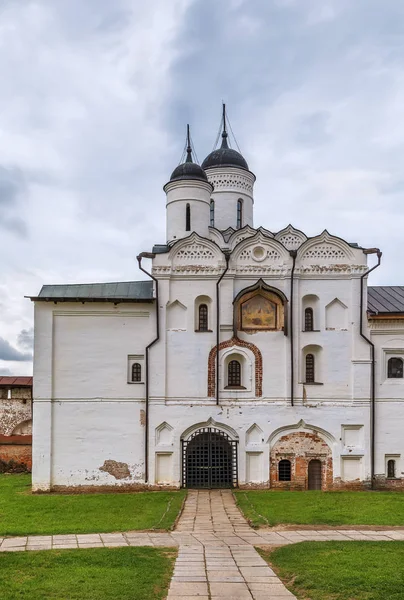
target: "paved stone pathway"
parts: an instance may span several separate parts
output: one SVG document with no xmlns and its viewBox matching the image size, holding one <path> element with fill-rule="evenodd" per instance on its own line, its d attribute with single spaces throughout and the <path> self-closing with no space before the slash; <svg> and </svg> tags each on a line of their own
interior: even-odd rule
<svg viewBox="0 0 404 600">
<path fill-rule="evenodd" d="M 182 514 L 174 531 L 161 533 L 152 531 L 138 532 L 16 537 L 0 538 L 0 552 L 40 550 L 130 546 L 148 546 L 161 547 L 180 546 L 169 591 L 168 600 L 217 600 L 221 599 L 278 600 L 295 597 L 285 587 L 256 551 L 253 546 L 284 545 L 303 541 L 356 540 L 379 541 L 404 540 L 404 529 L 375 530 L 355 528 L 349 529 L 297 530 L 280 530 L 264 529 L 256 531 L 250 527 L 238 509 L 230 490 L 192 491 L 188 495 Z"/>
<path fill-rule="evenodd" d="M 248 524 L 236 506 L 234 499 L 230 491 L 216 490 L 214 491 L 190 491 L 181 516 L 177 524 L 176 531 L 183 536 L 168 594 L 168 600 L 216 600 L 223 599 L 232 600 L 269 600 L 295 598 L 286 588 L 251 544 L 267 543 Z"/>
</svg>

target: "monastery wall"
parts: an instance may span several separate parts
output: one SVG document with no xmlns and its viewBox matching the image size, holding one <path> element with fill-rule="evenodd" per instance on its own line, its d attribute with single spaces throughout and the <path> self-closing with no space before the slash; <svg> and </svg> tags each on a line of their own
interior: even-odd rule
<svg viewBox="0 0 404 600">
<path fill-rule="evenodd" d="M 30 471 L 32 466 L 32 386 L 26 386 L 16 387 L 13 385 L 0 382 L 0 472 L 21 472 Z M 18 381 L 18 378 L 8 377 L 4 377 L 0 380 Z"/>
</svg>

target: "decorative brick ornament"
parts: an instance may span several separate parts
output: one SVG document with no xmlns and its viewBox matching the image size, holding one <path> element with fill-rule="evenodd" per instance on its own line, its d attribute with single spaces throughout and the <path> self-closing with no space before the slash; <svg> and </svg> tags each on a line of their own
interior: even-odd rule
<svg viewBox="0 0 404 600">
<path fill-rule="evenodd" d="M 251 343 L 240 339 L 235 336 L 219 344 L 219 351 L 235 346 L 237 346 L 249 349 L 253 353 L 255 360 L 255 397 L 262 397 L 262 378 L 263 374 L 262 355 L 258 347 Z M 208 397 L 215 397 L 216 391 L 216 362 L 217 346 L 214 346 L 209 353 L 208 364 Z"/>
</svg>

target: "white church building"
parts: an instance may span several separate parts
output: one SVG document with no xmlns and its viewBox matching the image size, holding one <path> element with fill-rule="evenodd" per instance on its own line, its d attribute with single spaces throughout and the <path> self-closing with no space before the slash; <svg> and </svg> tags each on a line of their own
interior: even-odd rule
<svg viewBox="0 0 404 600">
<path fill-rule="evenodd" d="M 367 287 L 367 274 L 380 265 L 381 253 L 377 248 L 365 248 L 324 231 L 312 238 L 290 225 L 277 232 L 254 226 L 254 176 L 242 154 L 229 147 L 225 113 L 220 147 L 207 156 L 200 167 L 194 162 L 189 136 L 185 162 L 177 167 L 165 185 L 167 242 L 137 256 L 143 281 L 43 286 L 35 301 L 35 328 L 33 418 L 33 490 L 42 491 L 78 488 L 99 490 L 111 486 L 132 489 L 175 487 L 203 488 L 238 487 L 296 489 L 402 488 L 404 445 L 403 427 L 404 407 L 404 287 Z"/>
</svg>

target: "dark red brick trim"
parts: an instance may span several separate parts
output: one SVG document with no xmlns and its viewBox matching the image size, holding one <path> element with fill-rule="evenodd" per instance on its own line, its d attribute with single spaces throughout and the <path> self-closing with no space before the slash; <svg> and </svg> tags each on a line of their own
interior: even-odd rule
<svg viewBox="0 0 404 600">
<path fill-rule="evenodd" d="M 247 348 L 254 354 L 255 360 L 255 397 L 262 397 L 262 383 L 263 371 L 262 354 L 258 347 L 251 343 L 240 339 L 236 337 L 234 337 L 219 344 L 219 351 L 233 346 L 237 346 Z M 214 346 L 209 353 L 208 364 L 208 397 L 215 397 L 216 389 L 216 360 L 217 346 Z"/>
</svg>

